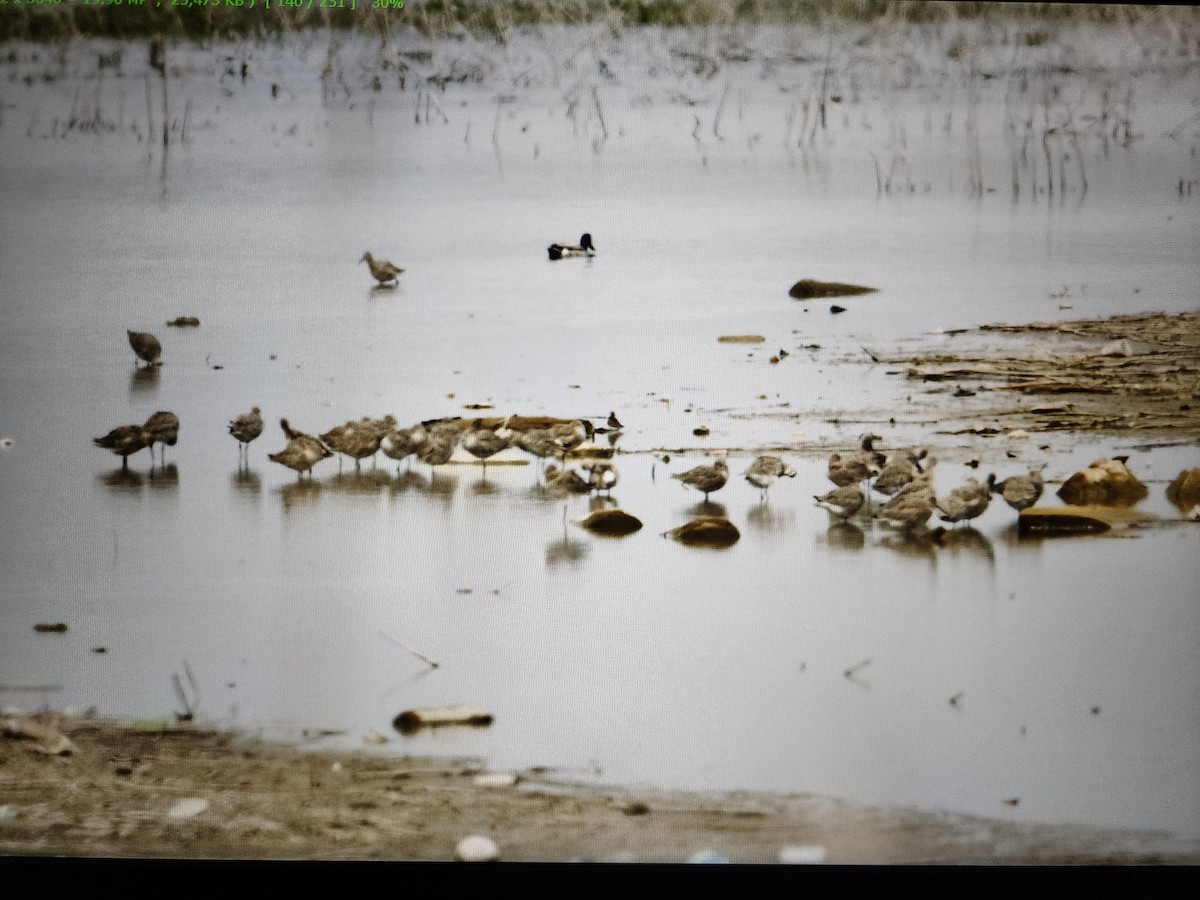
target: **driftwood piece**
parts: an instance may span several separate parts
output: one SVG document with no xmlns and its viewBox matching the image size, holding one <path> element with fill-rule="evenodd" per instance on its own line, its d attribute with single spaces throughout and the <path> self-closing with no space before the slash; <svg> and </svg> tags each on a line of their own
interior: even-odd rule
<svg viewBox="0 0 1200 900">
<path fill-rule="evenodd" d="M 824 282 L 811 279 L 801 279 L 790 288 L 789 295 L 796 299 L 802 300 L 859 295 L 878 291 L 877 288 L 851 284 L 834 282 Z"/>
</svg>

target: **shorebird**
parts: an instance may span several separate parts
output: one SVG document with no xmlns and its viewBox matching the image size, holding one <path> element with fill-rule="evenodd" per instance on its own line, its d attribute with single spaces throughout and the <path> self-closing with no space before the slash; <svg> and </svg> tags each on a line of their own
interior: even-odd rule
<svg viewBox="0 0 1200 900">
<path fill-rule="evenodd" d="M 457 426 L 449 423 L 440 422 L 438 423 L 423 423 L 427 430 L 427 439 L 416 451 L 418 458 L 432 467 L 443 465 L 449 461 L 459 440 L 460 431 Z"/>
<path fill-rule="evenodd" d="M 570 257 L 590 257 L 595 255 L 596 251 L 590 233 L 584 233 L 581 237 L 579 244 L 570 244 L 554 243 L 548 247 L 549 260 L 558 260 Z"/>
<path fill-rule="evenodd" d="M 161 366 L 161 344 L 155 336 L 149 333 L 127 330 L 128 340 L 137 357 L 146 362 L 150 366 Z"/>
<path fill-rule="evenodd" d="M 161 453 L 165 464 L 165 445 L 174 446 L 177 442 L 180 423 L 176 415 L 167 411 L 158 411 L 149 417 L 143 425 L 149 447 L 153 459 L 153 446 L 156 442 L 163 446 Z"/>
<path fill-rule="evenodd" d="M 248 457 L 248 444 L 262 434 L 264 425 L 260 409 L 256 406 L 248 413 L 242 414 L 228 424 L 229 433 L 239 441 L 239 456 L 245 450 Z"/>
<path fill-rule="evenodd" d="M 555 442 L 559 448 L 564 462 L 567 454 L 579 446 L 594 435 L 595 430 L 590 421 L 586 420 L 576 420 L 568 424 L 562 424 L 553 426 L 549 429 L 554 435 Z"/>
<path fill-rule="evenodd" d="M 553 430 L 549 429 L 534 429 L 517 433 L 512 443 L 519 448 L 542 460 L 548 457 L 557 455 L 562 449 Z"/>
<path fill-rule="evenodd" d="M 1031 471 L 1026 475 L 1012 476 L 997 483 L 994 473 L 988 475 L 987 485 L 991 493 L 1000 494 L 1008 505 L 1019 512 L 1034 505 L 1040 499 L 1044 486 L 1042 471 L 1043 467 Z"/>
<path fill-rule="evenodd" d="M 619 475 L 612 463 L 605 461 L 589 460 L 580 464 L 580 468 L 588 472 L 588 481 L 590 488 L 598 493 L 604 491 L 611 495 L 611 490 L 619 480 Z"/>
<path fill-rule="evenodd" d="M 840 487 L 867 481 L 880 470 L 884 457 L 873 448 L 874 441 L 882 439 L 876 435 L 867 433 L 860 436 L 860 449 L 845 457 L 838 453 L 831 454 L 828 465 L 828 477 L 836 485 Z"/>
<path fill-rule="evenodd" d="M 847 519 L 854 515 L 862 506 L 865 500 L 865 494 L 859 486 L 851 484 L 837 488 L 822 496 L 814 496 L 816 505 L 843 519 Z"/>
<path fill-rule="evenodd" d="M 390 282 L 398 284 L 398 275 L 403 273 L 405 269 L 401 268 L 386 260 L 376 260 L 369 251 L 364 253 L 359 262 L 367 262 L 371 275 L 382 285 Z"/>
<path fill-rule="evenodd" d="M 419 424 L 406 429 L 393 429 L 380 440 L 380 448 L 389 458 L 400 461 L 417 452 L 426 442 L 429 436 L 424 426 Z M 399 474 L 399 465 L 396 472 Z"/>
<path fill-rule="evenodd" d="M 143 425 L 124 425 L 113 429 L 107 435 L 92 439 L 96 446 L 107 449 L 123 458 L 122 469 L 128 469 L 128 456 L 150 445 L 149 440 Z"/>
<path fill-rule="evenodd" d="M 292 429 L 286 419 L 281 419 L 281 427 L 290 441 L 283 451 L 269 455 L 269 459 L 291 468 L 301 476 L 305 472 L 309 472 L 311 479 L 311 468 L 318 462 L 333 455 L 331 451 L 316 437 Z"/>
<path fill-rule="evenodd" d="M 472 455 L 481 460 L 485 475 L 487 459 L 510 446 L 512 439 L 512 432 L 506 427 L 512 416 L 508 416 L 498 428 L 494 429 L 484 427 L 481 420 L 476 420 L 472 429 L 465 433 L 462 440 L 463 448 Z"/>
<path fill-rule="evenodd" d="M 795 477 L 797 471 L 778 457 L 764 455 L 756 458 L 743 474 L 747 481 L 760 489 L 760 501 L 765 500 L 768 490 L 779 477 Z"/>
<path fill-rule="evenodd" d="M 579 475 L 577 471 L 573 469 L 560 470 L 556 464 L 547 465 L 544 475 L 547 487 L 577 494 L 591 494 L 593 487 L 590 482 Z"/>
<path fill-rule="evenodd" d="M 925 458 L 927 451 L 923 448 L 918 452 L 911 450 L 898 450 L 888 454 L 872 485 L 873 489 L 885 495 L 892 496 L 921 473 L 920 460 Z"/>
<path fill-rule="evenodd" d="M 607 420 L 607 428 L 615 430 L 620 430 L 624 427 L 617 417 L 615 411 L 611 411 Z"/>
<path fill-rule="evenodd" d="M 724 458 L 719 458 L 716 463 L 710 466 L 701 465 L 682 473 L 674 473 L 671 477 L 682 481 L 684 485 L 690 486 L 704 494 L 705 503 L 709 494 L 718 490 L 726 484 L 728 476 L 728 468 Z"/>
<path fill-rule="evenodd" d="M 936 505 L 935 494 L 931 483 L 924 479 L 919 479 L 898 490 L 895 495 L 874 513 L 873 518 L 878 519 L 894 527 L 906 530 L 919 526 L 926 522 L 932 514 Z"/>
<path fill-rule="evenodd" d="M 988 508 L 990 496 L 989 484 L 980 484 L 973 476 L 964 486 L 955 489 L 946 497 L 936 501 L 941 520 L 953 523 L 970 520 L 982 514 Z"/>
</svg>

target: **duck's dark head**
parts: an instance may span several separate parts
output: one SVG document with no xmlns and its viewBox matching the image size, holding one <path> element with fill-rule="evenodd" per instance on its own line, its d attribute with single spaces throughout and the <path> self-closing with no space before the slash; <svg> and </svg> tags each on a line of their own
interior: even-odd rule
<svg viewBox="0 0 1200 900">
<path fill-rule="evenodd" d="M 581 248 L 586 249 L 584 250 L 590 249 L 594 251 L 596 250 L 592 241 L 592 236 L 588 233 L 584 233 L 581 238 L 580 243 Z"/>
</svg>

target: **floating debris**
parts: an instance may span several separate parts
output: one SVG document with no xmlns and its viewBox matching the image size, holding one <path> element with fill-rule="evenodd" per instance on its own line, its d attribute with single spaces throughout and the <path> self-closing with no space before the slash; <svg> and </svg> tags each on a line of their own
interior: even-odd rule
<svg viewBox="0 0 1200 900">
<path fill-rule="evenodd" d="M 1153 521 L 1155 517 L 1149 514 L 1118 506 L 1081 506 L 1062 507 L 1034 507 L 1020 511 L 1018 519 L 1019 534 L 1023 536 L 1052 536 L 1103 533 L 1114 528 L 1140 524 Z"/>
<path fill-rule="evenodd" d="M 575 523 L 581 527 L 598 534 L 614 536 L 622 536 L 634 533 L 643 527 L 643 523 L 636 517 L 620 509 L 616 508 L 597 510 L 591 513 L 585 518 Z"/>
<path fill-rule="evenodd" d="M 830 310 L 830 314 L 837 314 L 845 312 L 847 308 L 834 304 L 836 305 L 831 305 Z"/>
<path fill-rule="evenodd" d="M 851 284 L 818 281 L 813 279 L 802 279 L 794 284 L 789 290 L 789 295 L 795 299 L 804 300 L 819 298 L 850 296 L 859 295 L 878 291 L 877 288 Z"/>
<path fill-rule="evenodd" d="M 717 337 L 718 342 L 725 343 L 748 343 L 753 344 L 765 342 L 766 338 L 760 335 L 725 335 Z"/>
<path fill-rule="evenodd" d="M 494 719 L 493 715 L 477 707 L 465 705 L 453 705 L 442 707 L 413 709 L 402 712 L 393 721 L 393 726 L 401 733 L 410 734 L 423 727 L 437 727 L 447 725 L 461 725 L 481 727 L 490 725 Z"/>
<path fill-rule="evenodd" d="M 38 623 L 34 625 L 34 631 L 40 633 L 66 633 L 68 629 L 66 623 Z"/>
<path fill-rule="evenodd" d="M 663 537 L 668 537 L 690 546 L 698 546 L 716 548 L 730 547 L 740 539 L 740 532 L 727 518 L 716 516 L 696 518 L 682 526 L 663 533 Z"/>
<path fill-rule="evenodd" d="M 174 319 L 168 321 L 166 324 L 173 327 L 197 327 L 201 324 L 199 318 L 192 316 L 179 316 Z"/>
<path fill-rule="evenodd" d="M 703 437 L 709 436 L 711 432 L 709 427 L 705 425 L 700 425 L 693 429 L 692 433 L 694 436 Z"/>
</svg>

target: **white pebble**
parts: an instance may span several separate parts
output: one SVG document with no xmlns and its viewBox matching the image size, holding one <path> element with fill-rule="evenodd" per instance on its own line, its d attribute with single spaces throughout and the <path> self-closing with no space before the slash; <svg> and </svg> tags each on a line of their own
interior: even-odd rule
<svg viewBox="0 0 1200 900">
<path fill-rule="evenodd" d="M 473 835 L 462 839 L 456 846 L 455 855 L 460 861 L 469 862 L 484 862 L 497 860 L 499 856 L 498 846 L 490 839 L 484 836 Z"/>
<path fill-rule="evenodd" d="M 341 762 L 334 762 L 331 766 L 331 772 L 335 773 L 339 773 L 343 771 L 343 766 Z"/>
<path fill-rule="evenodd" d="M 1010 440 L 1027 440 L 1030 436 L 1028 432 L 1022 429 L 1015 429 L 1010 431 L 1009 431 L 1007 435 Z"/>
<path fill-rule="evenodd" d="M 168 811 L 168 817 L 174 819 L 186 819 L 191 818 L 203 812 L 208 808 L 209 804 L 207 800 L 200 798 L 188 798 L 179 801 Z"/>
<path fill-rule="evenodd" d="M 779 854 L 779 862 L 786 864 L 818 864 L 824 862 L 826 857 L 826 848 L 820 845 L 792 845 L 782 847 Z"/>
<path fill-rule="evenodd" d="M 518 779 L 516 775 L 511 773 L 485 773 L 474 777 L 473 782 L 475 786 L 491 788 L 498 787 L 509 787 L 515 785 Z"/>
</svg>

